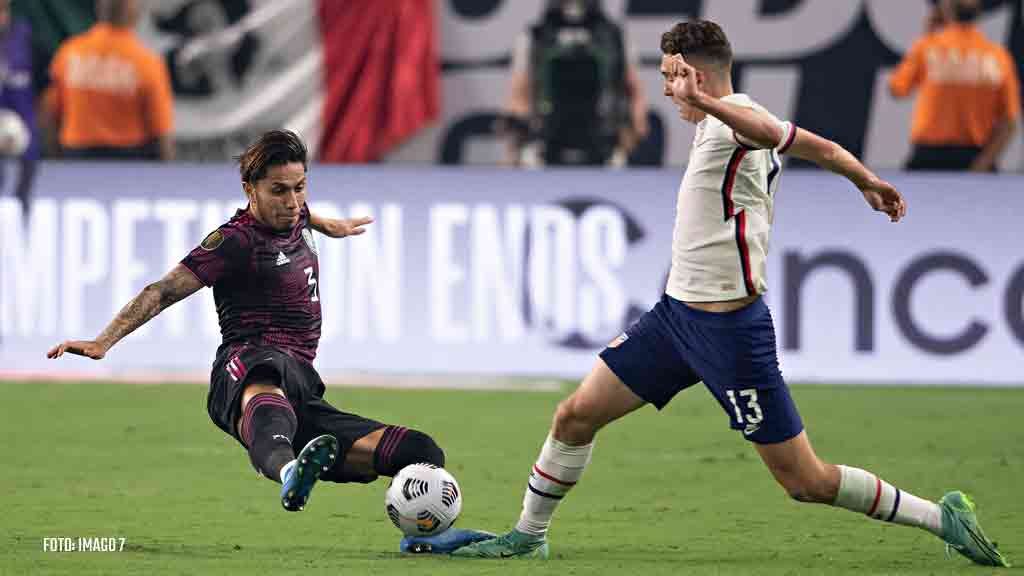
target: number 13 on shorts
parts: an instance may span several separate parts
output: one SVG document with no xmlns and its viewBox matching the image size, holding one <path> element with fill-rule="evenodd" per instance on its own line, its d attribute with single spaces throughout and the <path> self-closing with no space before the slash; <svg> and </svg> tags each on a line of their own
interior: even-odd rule
<svg viewBox="0 0 1024 576">
<path fill-rule="evenodd" d="M 738 391 L 739 401 L 737 399 L 737 394 L 732 390 L 726 390 L 726 393 L 733 406 L 737 423 L 741 425 L 747 424 L 752 425 L 760 424 L 763 420 L 763 413 L 758 401 L 757 389 L 744 389 Z M 749 409 L 745 415 L 739 404 L 745 402 L 744 408 Z"/>
</svg>

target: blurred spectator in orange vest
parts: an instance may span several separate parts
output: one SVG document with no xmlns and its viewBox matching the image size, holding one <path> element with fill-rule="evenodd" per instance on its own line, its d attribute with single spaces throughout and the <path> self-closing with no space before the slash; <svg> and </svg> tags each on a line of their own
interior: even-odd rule
<svg viewBox="0 0 1024 576">
<path fill-rule="evenodd" d="M 906 167 L 911 170 L 968 170 L 984 172 L 994 171 L 1016 128 L 1021 109 L 1019 87 L 1014 60 L 1005 48 L 987 39 L 974 23 L 981 12 L 980 0 L 943 0 L 941 8 L 945 16 L 945 24 L 917 41 L 889 79 L 889 87 L 894 97 L 905 97 L 916 89 L 920 92 L 915 106 L 911 131 L 913 150 Z"/>
<path fill-rule="evenodd" d="M 58 50 L 50 66 L 51 84 L 45 95 L 45 107 L 51 132 L 59 131 L 59 143 L 63 156 L 73 158 L 138 159 L 173 160 L 173 101 L 168 71 L 162 59 L 143 45 L 133 31 L 140 14 L 138 0 L 98 0 L 96 6 L 98 22 L 83 34 L 68 39 Z"/>
</svg>

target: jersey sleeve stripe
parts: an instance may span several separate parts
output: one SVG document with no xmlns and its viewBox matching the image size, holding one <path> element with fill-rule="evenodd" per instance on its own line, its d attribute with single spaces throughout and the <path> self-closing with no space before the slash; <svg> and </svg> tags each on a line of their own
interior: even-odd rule
<svg viewBox="0 0 1024 576">
<path fill-rule="evenodd" d="M 728 221 L 733 216 L 734 208 L 734 204 L 732 198 L 732 192 L 735 181 L 737 171 L 740 163 L 748 152 L 746 149 L 738 148 L 734 150 L 728 162 L 726 172 L 721 191 L 723 204 L 723 213 L 724 221 Z"/>
<path fill-rule="evenodd" d="M 778 150 L 779 154 L 784 154 L 790 147 L 795 139 L 797 128 L 794 123 L 789 123 L 790 130 L 785 142 Z"/>
<path fill-rule="evenodd" d="M 743 141 L 740 137 L 739 133 L 734 130 L 732 132 L 734 141 L 742 148 L 749 151 L 753 151 L 760 150 L 761 148 L 754 146 Z"/>
<path fill-rule="evenodd" d="M 736 214 L 736 240 L 746 292 L 748 296 L 756 295 L 754 284 L 751 273 L 749 249 L 746 238 L 745 222 L 746 218 L 745 212 L 742 210 Z"/>
<path fill-rule="evenodd" d="M 772 184 L 775 178 L 779 173 L 781 169 L 781 165 L 775 154 L 775 151 L 769 151 L 772 168 L 767 177 L 767 184 L 765 192 L 771 197 L 772 191 Z"/>
</svg>

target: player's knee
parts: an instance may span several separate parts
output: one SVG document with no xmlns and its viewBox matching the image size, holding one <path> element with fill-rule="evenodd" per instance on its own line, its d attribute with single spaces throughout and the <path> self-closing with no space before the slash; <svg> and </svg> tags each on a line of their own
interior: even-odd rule
<svg viewBox="0 0 1024 576">
<path fill-rule="evenodd" d="M 444 467 L 445 463 L 445 456 L 444 452 L 432 437 L 420 431 L 398 427 L 387 427 L 374 453 L 374 468 L 378 474 L 386 476 L 393 476 L 405 466 L 416 463 L 426 463 Z"/>
<path fill-rule="evenodd" d="M 585 400 L 576 393 L 561 402 L 556 410 L 552 426 L 558 438 L 584 442 L 589 442 L 600 427 L 595 417 L 595 413 Z"/>
<path fill-rule="evenodd" d="M 557 427 L 566 427 L 577 423 L 581 415 L 575 404 L 574 397 L 570 396 L 559 403 L 556 409 L 554 417 L 554 425 Z"/>
</svg>

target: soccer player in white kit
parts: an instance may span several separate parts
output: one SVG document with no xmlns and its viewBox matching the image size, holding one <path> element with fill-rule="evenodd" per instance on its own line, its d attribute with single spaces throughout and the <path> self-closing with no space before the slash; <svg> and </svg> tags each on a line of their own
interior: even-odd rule
<svg viewBox="0 0 1024 576">
<path fill-rule="evenodd" d="M 773 201 L 781 170 L 780 155 L 787 152 L 845 177 L 857 187 L 870 207 L 897 222 L 907 213 L 904 200 L 893 186 L 877 177 L 841 146 L 775 117 L 746 95 L 733 93 L 731 79 L 732 50 L 723 30 L 713 22 L 697 20 L 678 24 L 662 36 L 664 94 L 676 104 L 683 120 L 698 125 L 688 165 L 679 189 L 670 276 L 663 299 L 606 348 L 581 386 L 557 407 L 549 434 L 530 473 L 519 522 L 508 534 L 455 550 L 454 555 L 476 557 L 548 557 L 547 530 L 556 506 L 580 478 L 591 457 L 595 434 L 605 425 L 651 402 L 660 410 L 680 391 L 702 381 L 728 415 L 731 426 L 750 440 L 773 476 L 791 497 L 799 501 L 826 504 L 858 512 L 875 519 L 924 528 L 976 563 L 1003 567 L 1007 562 L 978 526 L 973 503 L 960 491 L 949 492 L 938 504 L 900 490 L 866 470 L 823 462 L 814 452 L 778 367 L 772 316 L 760 295 L 766 291 L 765 265 L 773 214 Z"/>
</svg>

